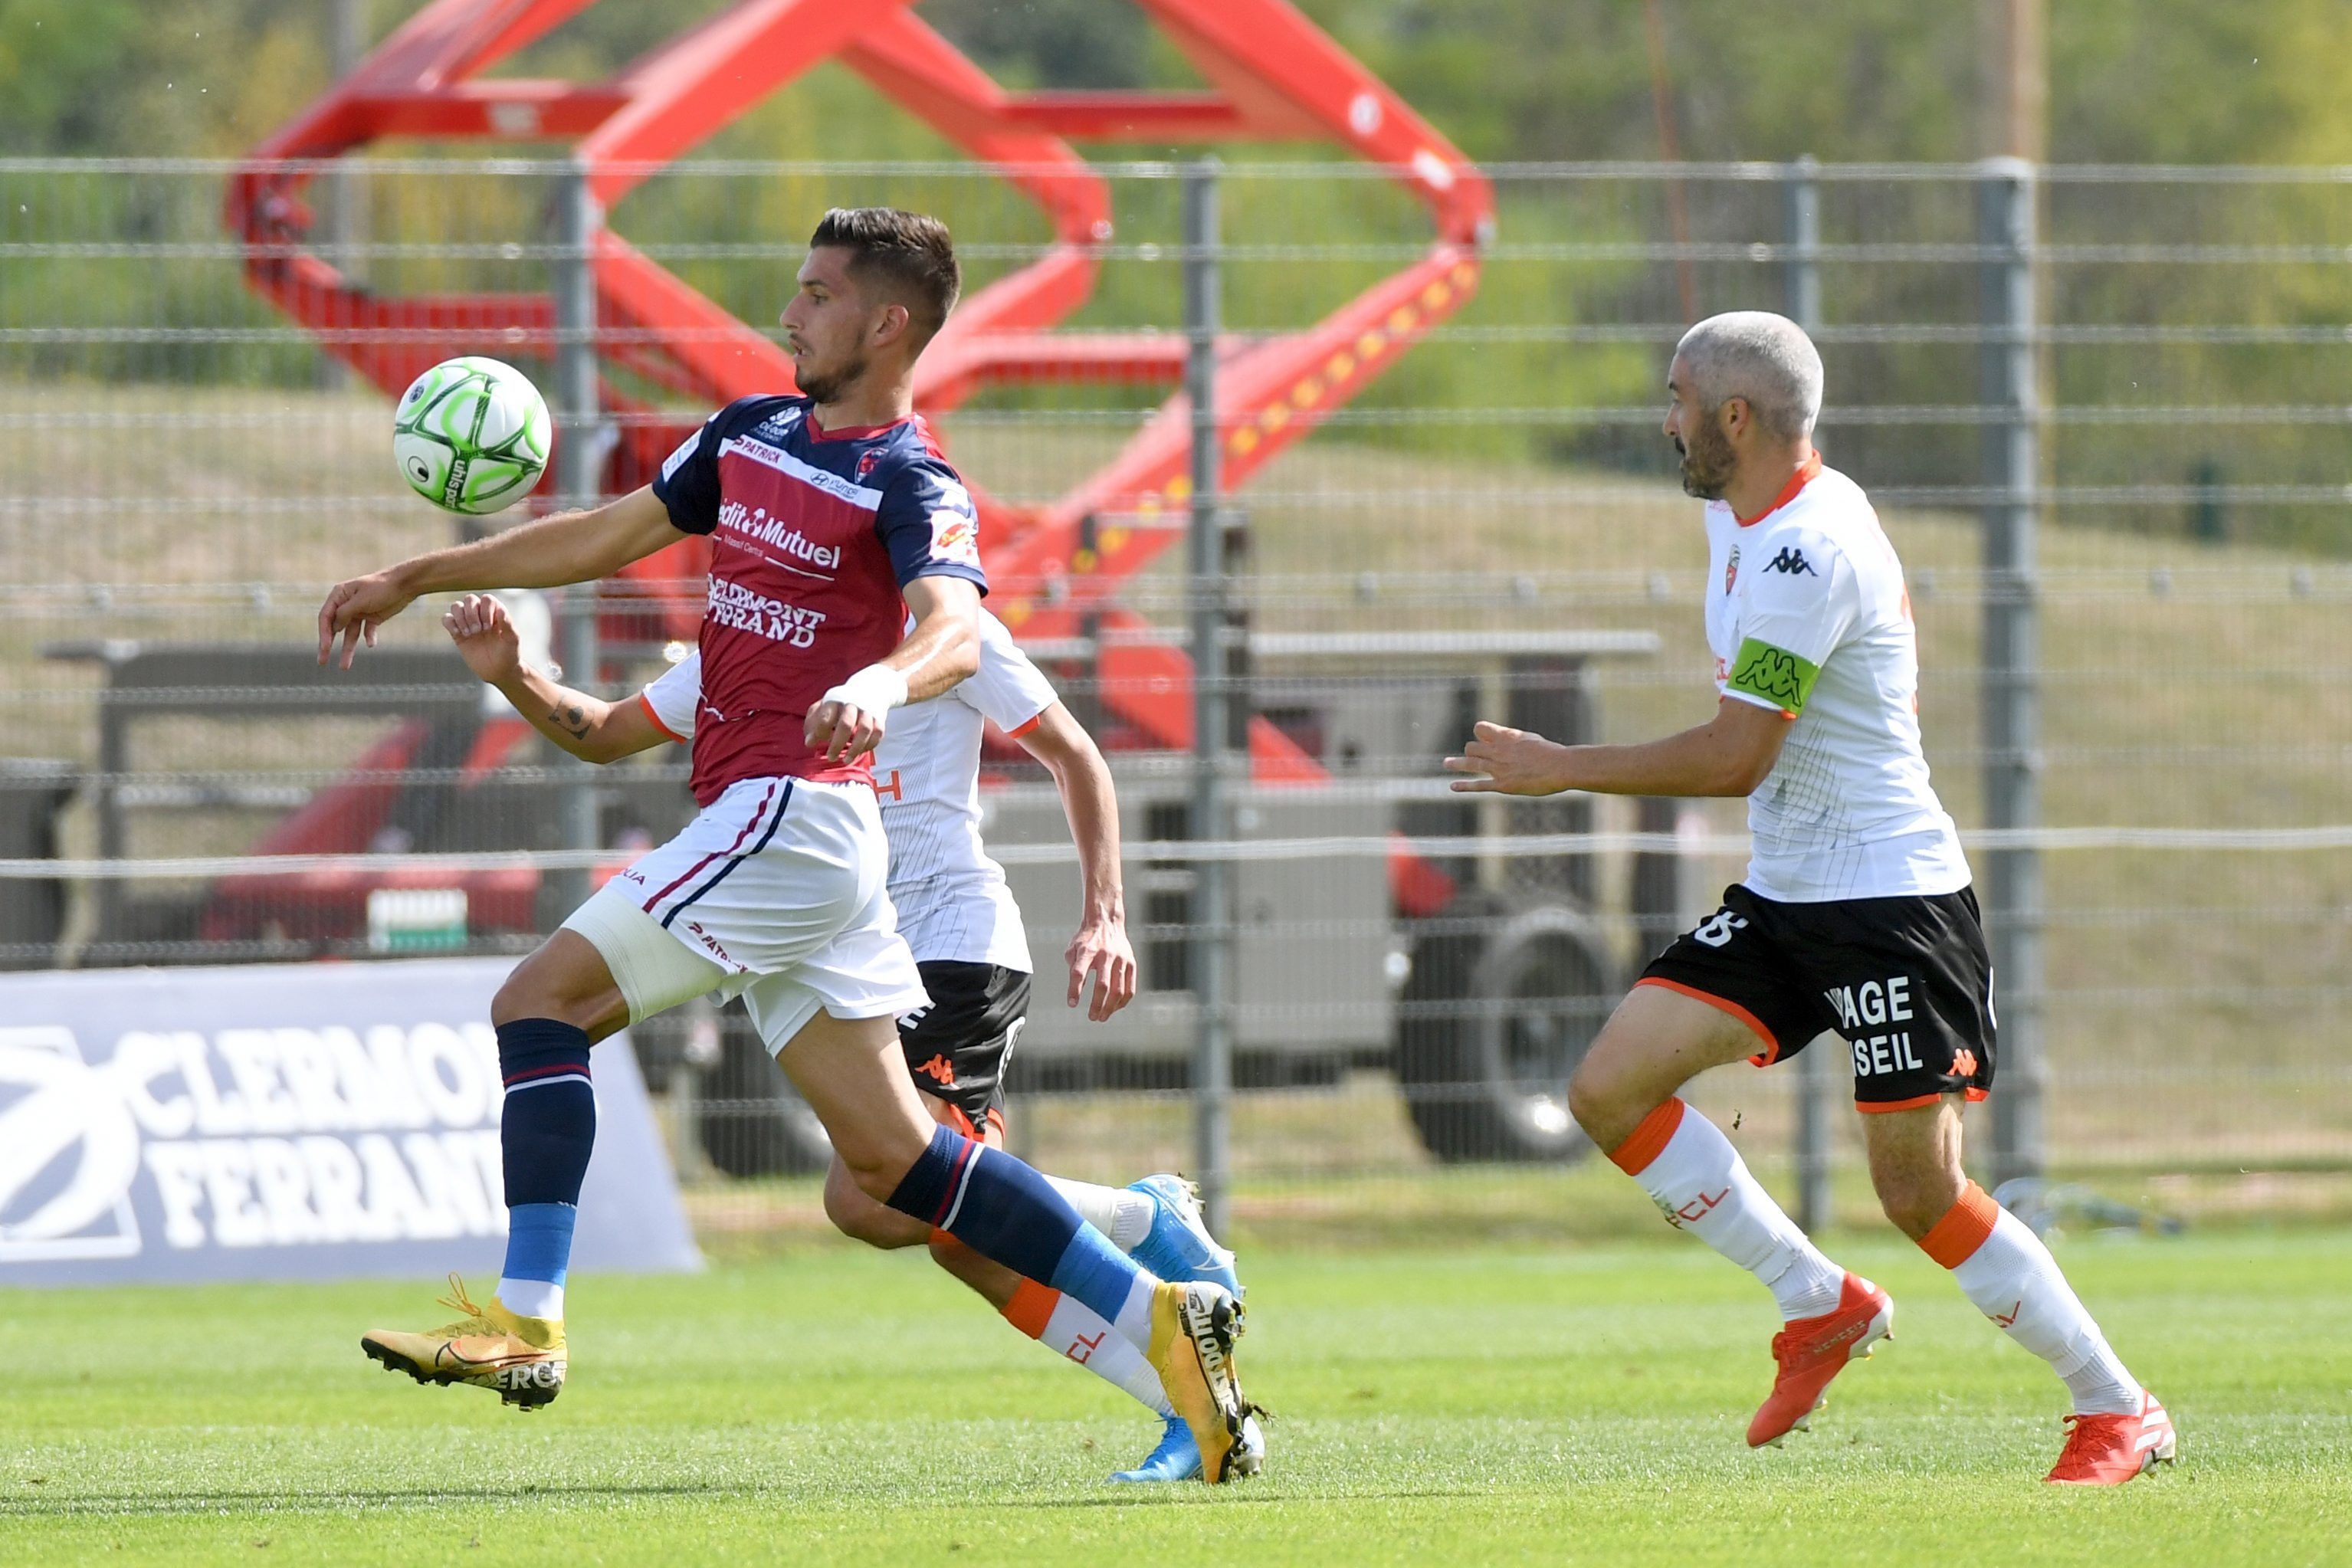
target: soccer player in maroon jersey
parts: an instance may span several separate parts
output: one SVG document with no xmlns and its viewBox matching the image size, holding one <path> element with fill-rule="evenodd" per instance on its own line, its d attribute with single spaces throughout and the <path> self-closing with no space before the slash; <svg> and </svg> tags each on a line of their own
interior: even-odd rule
<svg viewBox="0 0 2352 1568">
<path fill-rule="evenodd" d="M 1202 1449 L 1203 1480 L 1219 1483 L 1255 1467 L 1232 1349 L 1242 1322 L 1239 1300 L 1214 1282 L 1162 1283 L 1099 1236 L 1037 1172 L 932 1120 L 907 1074 L 894 1020 L 928 999 L 885 889 L 888 858 L 869 765 L 894 708 L 941 694 L 977 668 L 981 571 L 972 500 L 912 408 L 913 364 L 951 310 L 961 279 L 947 230 L 934 219 L 888 209 L 833 210 L 817 227 L 782 321 L 800 392 L 737 400 L 675 450 L 652 484 L 591 511 L 546 519 L 337 584 L 320 611 L 320 658 L 349 662 L 379 625 L 425 594 L 591 582 L 692 533 L 713 540 L 690 783 L 701 814 L 597 892 L 511 974 L 492 1003 L 507 1094 L 501 1131 L 510 1240 L 497 1296 L 478 1309 L 457 1291 L 458 1321 L 428 1334 L 371 1331 L 365 1353 L 423 1382 L 476 1384 L 529 1408 L 554 1399 L 569 1369 L 562 1298 L 579 1193 L 594 1135 L 590 1045 L 628 1024 L 703 994 L 740 994 L 796 1088 L 818 1114 L 857 1188 L 1027 1278 L 1083 1301 L 1147 1355 Z"/>
</svg>

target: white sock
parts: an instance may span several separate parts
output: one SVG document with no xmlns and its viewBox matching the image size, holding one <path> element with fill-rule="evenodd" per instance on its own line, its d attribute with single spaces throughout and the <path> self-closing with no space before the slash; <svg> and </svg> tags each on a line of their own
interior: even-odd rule
<svg viewBox="0 0 2352 1568">
<path fill-rule="evenodd" d="M 1821 1253 L 1754 1179 L 1728 1139 L 1705 1117 L 1676 1098 L 1653 1112 L 1611 1156 L 1657 1203 L 1670 1223 L 1695 1235 L 1722 1255 L 1755 1275 L 1772 1293 L 1785 1321 L 1829 1313 L 1840 1300 L 1844 1271 Z"/>
<path fill-rule="evenodd" d="M 1145 1355 L 1084 1304 L 1065 1294 L 1057 1305 L 1039 1342 L 1119 1388 L 1163 1418 L 1173 1412 L 1159 1376 L 1146 1360 Z"/>
<path fill-rule="evenodd" d="M 1141 1352 L 1106 1321 L 1073 1297 L 1025 1280 L 1003 1314 L 1013 1325 L 1055 1352 L 1113 1384 L 1163 1418 L 1173 1413 L 1159 1377 Z"/>
<path fill-rule="evenodd" d="M 1999 1205 L 1972 1182 L 1957 1205 L 1919 1244 L 1932 1258 L 1948 1268 L 1965 1297 L 2021 1346 L 2049 1363 L 2068 1387 L 2077 1414 L 2137 1414 L 2142 1406 L 2142 1388 L 2113 1352 L 2042 1240 L 2024 1223 Z"/>
<path fill-rule="evenodd" d="M 501 1278 L 496 1292 L 497 1299 L 509 1311 L 523 1317 L 560 1320 L 563 1314 L 564 1286 L 554 1282 Z"/>
<path fill-rule="evenodd" d="M 1128 1296 L 1114 1321 L 1114 1327 L 1137 1351 L 1149 1351 L 1151 1340 L 1153 1299 L 1155 1290 L 1160 1282 L 1154 1276 L 1139 1268 Z"/>
<path fill-rule="evenodd" d="M 1045 1179 L 1074 1207 L 1084 1220 L 1104 1235 L 1123 1252 L 1130 1252 L 1148 1236 L 1156 1213 L 1151 1200 L 1143 1194 L 1047 1175 Z"/>
</svg>

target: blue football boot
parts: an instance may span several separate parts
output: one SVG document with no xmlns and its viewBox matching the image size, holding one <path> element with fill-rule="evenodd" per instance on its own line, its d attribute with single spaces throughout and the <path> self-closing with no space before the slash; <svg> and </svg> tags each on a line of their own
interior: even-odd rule
<svg viewBox="0 0 2352 1568">
<path fill-rule="evenodd" d="M 1238 1297 L 1244 1293 L 1234 1266 L 1234 1255 L 1219 1244 L 1207 1229 L 1199 1206 L 1197 1186 L 1179 1175 L 1162 1173 L 1150 1176 L 1130 1184 L 1129 1190 L 1146 1195 L 1154 1205 L 1155 1213 L 1150 1231 L 1131 1254 L 1137 1263 L 1163 1280 L 1173 1282 L 1199 1280 L 1220 1284 Z"/>
<path fill-rule="evenodd" d="M 1161 1442 L 1138 1468 L 1111 1475 L 1111 1483 L 1153 1483 L 1187 1481 L 1200 1479 L 1202 1468 L 1201 1454 L 1187 1425 L 1181 1416 L 1170 1415 Z M 1256 1475 L 1264 1466 L 1265 1440 L 1255 1415 L 1244 1418 L 1242 1439 L 1233 1460 L 1234 1472 L 1240 1476 Z"/>
<path fill-rule="evenodd" d="M 1108 1479 L 1113 1483 L 1155 1483 L 1189 1481 L 1198 1478 L 1202 1469 L 1202 1459 L 1198 1446 L 1181 1415 L 1169 1415 L 1162 1439 L 1144 1462 L 1133 1468 L 1115 1473 Z"/>
</svg>

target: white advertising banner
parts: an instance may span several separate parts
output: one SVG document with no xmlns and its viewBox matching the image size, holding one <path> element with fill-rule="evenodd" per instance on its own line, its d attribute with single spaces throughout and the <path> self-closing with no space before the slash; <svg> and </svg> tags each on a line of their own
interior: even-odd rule
<svg viewBox="0 0 2352 1568">
<path fill-rule="evenodd" d="M 0 975 L 0 1285 L 417 1275 L 433 1280 L 450 1270 L 496 1277 L 506 1227 L 499 1129 L 503 1093 L 488 1006 L 511 960 L 456 960 L 49 973 Z M 700 1264 L 626 1034 L 600 1043 L 593 1056 L 598 1139 L 583 1193 L 573 1265 L 584 1270 L 690 1270 Z"/>
</svg>

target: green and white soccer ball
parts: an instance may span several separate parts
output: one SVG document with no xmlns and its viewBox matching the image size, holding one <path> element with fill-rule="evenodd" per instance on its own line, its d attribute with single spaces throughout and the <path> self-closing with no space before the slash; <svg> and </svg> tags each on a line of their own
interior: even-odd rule
<svg viewBox="0 0 2352 1568">
<path fill-rule="evenodd" d="M 544 399 L 530 380 L 508 363 L 482 356 L 463 356 L 437 363 L 413 382 L 396 405 L 393 451 L 403 477 L 420 495 L 446 510 L 476 516 L 497 512 L 530 492 L 545 468 L 551 449 L 551 419 Z"/>
</svg>

